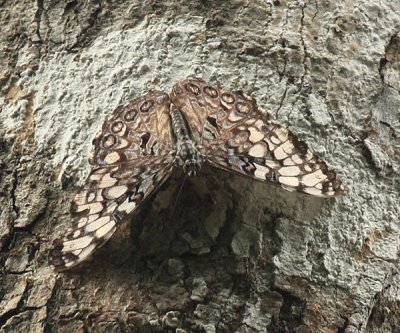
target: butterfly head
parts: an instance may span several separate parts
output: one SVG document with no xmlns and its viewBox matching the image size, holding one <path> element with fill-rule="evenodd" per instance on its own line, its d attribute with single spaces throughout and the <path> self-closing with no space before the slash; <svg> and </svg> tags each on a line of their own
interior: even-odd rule
<svg viewBox="0 0 400 333">
<path fill-rule="evenodd" d="M 199 174 L 203 160 L 203 157 L 194 144 L 190 139 L 187 139 L 183 141 L 178 141 L 177 146 L 177 153 L 176 157 L 177 159 L 177 163 L 183 170 L 186 175 L 191 176 L 195 176 Z"/>
<path fill-rule="evenodd" d="M 194 159 L 190 159 L 185 161 L 182 167 L 185 174 L 189 176 L 195 176 L 199 174 L 201 167 L 201 166 L 200 162 Z"/>
</svg>

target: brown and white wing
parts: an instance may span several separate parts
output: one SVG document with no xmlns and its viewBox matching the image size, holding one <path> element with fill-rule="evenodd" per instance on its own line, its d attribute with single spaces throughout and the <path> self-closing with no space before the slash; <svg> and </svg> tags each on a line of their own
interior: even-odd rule
<svg viewBox="0 0 400 333">
<path fill-rule="evenodd" d="M 111 237 L 120 223 L 130 217 L 137 207 L 163 183 L 173 171 L 175 166 L 172 151 L 171 130 L 168 118 L 169 100 L 167 95 L 153 92 L 116 109 L 111 118 L 105 122 L 101 133 L 94 141 L 94 154 L 91 160 L 92 169 L 88 177 L 76 195 L 71 206 L 71 213 L 74 218 L 75 226 L 61 239 L 57 239 L 49 255 L 49 263 L 60 271 L 68 269 L 82 262 Z"/>
<path fill-rule="evenodd" d="M 343 193 L 344 188 L 336 173 L 332 170 L 309 149 L 306 144 L 290 131 L 277 123 L 270 120 L 268 114 L 257 106 L 255 100 L 238 92 L 228 92 L 208 85 L 203 80 L 193 79 L 180 82 L 175 86 L 171 95 L 171 100 L 184 114 L 188 121 L 193 137 L 201 147 L 207 163 L 213 166 L 240 174 L 249 176 L 255 179 L 276 184 L 289 191 L 296 191 L 319 197 L 330 197 Z"/>
<path fill-rule="evenodd" d="M 90 162 L 94 166 L 117 165 L 130 161 L 135 161 L 143 157 L 152 156 L 156 156 L 164 152 L 172 152 L 172 135 L 169 116 L 170 99 L 167 94 L 155 91 L 137 98 L 126 104 L 120 106 L 115 109 L 111 117 L 104 122 L 101 133 L 93 140 L 94 152 Z"/>
</svg>

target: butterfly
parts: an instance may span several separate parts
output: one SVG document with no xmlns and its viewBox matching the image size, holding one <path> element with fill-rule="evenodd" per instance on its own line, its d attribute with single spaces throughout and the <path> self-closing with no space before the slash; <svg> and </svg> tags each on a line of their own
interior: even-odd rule
<svg viewBox="0 0 400 333">
<path fill-rule="evenodd" d="M 93 140 L 94 152 L 90 160 L 91 172 L 73 199 L 70 212 L 75 218 L 75 226 L 64 238 L 55 240 L 49 255 L 49 263 L 60 271 L 76 266 L 87 258 L 110 238 L 120 224 L 129 218 L 142 203 L 163 184 L 174 171 L 180 169 L 189 177 L 201 174 L 202 166 L 206 165 L 249 177 L 263 182 L 276 184 L 288 191 L 304 193 L 316 197 L 328 198 L 344 193 L 344 187 L 335 172 L 331 169 L 310 150 L 307 145 L 288 129 L 271 120 L 267 112 L 258 107 L 254 99 L 239 92 L 231 92 L 210 85 L 200 79 L 188 79 L 176 83 L 169 95 L 155 90 L 116 108 L 111 117 L 104 122 L 101 133 Z"/>
</svg>

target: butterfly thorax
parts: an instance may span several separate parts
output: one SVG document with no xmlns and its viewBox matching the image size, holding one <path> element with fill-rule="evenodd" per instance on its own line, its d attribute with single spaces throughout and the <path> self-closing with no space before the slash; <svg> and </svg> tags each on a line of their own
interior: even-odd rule
<svg viewBox="0 0 400 333">
<path fill-rule="evenodd" d="M 184 173 L 190 176 L 195 176 L 200 173 L 201 164 L 203 160 L 202 154 L 200 153 L 191 137 L 189 128 L 182 114 L 175 106 L 176 105 L 171 104 L 170 111 L 171 123 L 176 142 L 176 160 L 178 165 L 183 168 Z"/>
</svg>

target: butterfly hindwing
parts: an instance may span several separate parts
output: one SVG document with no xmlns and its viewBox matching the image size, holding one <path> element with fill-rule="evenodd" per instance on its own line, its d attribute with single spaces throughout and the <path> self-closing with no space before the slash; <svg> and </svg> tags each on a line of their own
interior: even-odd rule
<svg viewBox="0 0 400 333">
<path fill-rule="evenodd" d="M 105 121 L 101 133 L 94 141 L 94 154 L 91 160 L 92 170 L 73 200 L 71 207 L 71 213 L 74 218 L 74 227 L 61 239 L 56 240 L 49 256 L 49 262 L 59 270 L 64 270 L 77 265 L 85 259 L 108 240 L 121 222 L 131 216 L 140 204 L 164 182 L 173 171 L 175 166 L 172 151 L 172 138 L 168 112 L 169 108 L 169 99 L 167 94 L 152 92 L 116 109 L 111 118 Z"/>
</svg>

